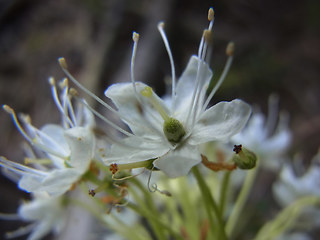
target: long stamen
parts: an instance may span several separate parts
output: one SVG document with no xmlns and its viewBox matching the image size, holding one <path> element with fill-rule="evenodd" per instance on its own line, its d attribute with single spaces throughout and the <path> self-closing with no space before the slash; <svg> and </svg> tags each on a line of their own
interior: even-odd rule
<svg viewBox="0 0 320 240">
<path fill-rule="evenodd" d="M 61 67 L 64 72 L 75 85 L 87 94 L 109 110 L 118 116 L 120 116 L 119 115 L 118 111 L 117 111 L 101 99 L 87 89 L 79 82 L 74 78 L 68 70 L 66 60 L 62 57 L 58 59 L 59 63 Z"/>
<path fill-rule="evenodd" d="M 210 8 L 208 12 L 208 20 L 210 21 L 208 29 L 204 30 L 200 43 L 198 51 L 198 57 L 200 60 L 198 64 L 195 89 L 194 89 L 191 102 L 192 104 L 188 112 L 187 122 L 189 121 L 191 113 L 193 115 L 192 120 L 191 126 L 193 126 L 195 122 L 195 115 L 196 117 L 198 103 L 202 89 L 198 89 L 203 86 L 200 84 L 201 78 L 200 80 L 200 75 L 202 63 L 205 59 L 208 45 L 211 39 L 211 32 L 214 22 L 214 12 L 213 8 Z"/>
<path fill-rule="evenodd" d="M 67 157 L 59 153 L 59 151 L 64 151 L 52 138 L 42 131 L 41 131 L 32 125 L 29 116 L 26 116 L 22 115 L 21 117 L 21 121 L 23 121 L 25 125 L 27 125 L 32 132 L 44 140 L 44 139 L 55 147 L 52 147 L 57 150 L 53 150 L 52 148 L 49 148 L 42 144 L 37 142 L 36 138 L 32 139 L 31 144 L 50 154 L 51 154 L 63 159 L 67 159 Z"/>
<path fill-rule="evenodd" d="M 46 175 L 48 174 L 44 172 L 33 168 L 28 167 L 18 163 L 16 163 L 7 159 L 4 157 L 0 157 L 0 165 L 8 169 L 17 173 L 27 173 L 40 176 L 41 175 Z"/>
<path fill-rule="evenodd" d="M 98 112 L 92 108 L 89 104 L 84 101 L 86 100 L 80 99 L 80 102 L 84 105 L 98 117 L 105 122 L 115 129 L 127 136 L 130 137 L 135 135 L 131 133 L 127 131 L 126 131 L 118 126 L 108 119 L 103 116 Z"/>
<path fill-rule="evenodd" d="M 202 113 L 204 112 L 212 98 L 220 86 L 223 82 L 231 66 L 233 58 L 234 50 L 234 43 L 232 42 L 230 42 L 227 47 L 226 50 L 226 54 L 228 57 L 228 58 L 222 73 L 217 83 L 214 88 L 211 92 L 203 106 L 201 112 Z"/>
<path fill-rule="evenodd" d="M 25 139 L 31 143 L 33 142 L 33 141 L 24 130 L 21 125 L 17 118 L 15 111 L 10 107 L 8 105 L 4 105 L 2 106 L 5 111 L 11 115 L 14 123 L 18 130 L 23 136 Z"/>
<path fill-rule="evenodd" d="M 132 38 L 134 42 L 132 54 L 131 61 L 131 79 L 133 86 L 134 91 L 137 98 L 139 101 L 139 94 L 137 92 L 135 83 L 134 70 L 135 60 L 136 54 L 139 38 L 139 34 L 135 32 L 133 32 Z"/>
<path fill-rule="evenodd" d="M 52 77 L 49 78 L 49 83 L 51 86 L 52 93 L 54 100 L 58 109 L 62 115 L 65 121 L 72 127 L 74 126 L 72 122 L 66 113 L 66 112 L 59 99 L 55 82 L 55 79 Z"/>
<path fill-rule="evenodd" d="M 172 83 L 172 102 L 174 105 L 175 100 L 176 90 L 176 84 L 175 69 L 174 62 L 172 54 L 169 43 L 164 30 L 164 23 L 162 22 L 161 21 L 158 25 L 158 29 L 161 35 L 163 41 L 165 45 L 169 58 L 171 67 Z"/>
</svg>

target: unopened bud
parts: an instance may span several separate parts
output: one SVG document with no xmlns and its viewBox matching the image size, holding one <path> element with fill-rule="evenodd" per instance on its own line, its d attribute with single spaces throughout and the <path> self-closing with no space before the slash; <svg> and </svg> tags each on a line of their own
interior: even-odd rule
<svg viewBox="0 0 320 240">
<path fill-rule="evenodd" d="M 254 168 L 256 165 L 257 158 L 255 154 L 251 151 L 247 149 L 242 147 L 242 145 L 234 145 L 234 149 L 233 150 L 236 154 L 233 156 L 232 161 L 236 164 L 238 168 L 242 169 L 246 169 L 246 170 Z"/>
</svg>

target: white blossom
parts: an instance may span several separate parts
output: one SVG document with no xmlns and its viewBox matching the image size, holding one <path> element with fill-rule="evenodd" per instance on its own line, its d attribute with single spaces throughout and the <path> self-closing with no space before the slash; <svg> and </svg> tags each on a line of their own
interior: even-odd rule
<svg viewBox="0 0 320 240">
<path fill-rule="evenodd" d="M 171 101 L 165 101 L 156 95 L 150 87 L 141 82 L 135 82 L 133 68 L 139 34 L 133 33 L 134 47 L 133 51 L 131 83 L 119 83 L 111 85 L 105 92 L 106 96 L 111 99 L 117 108 L 117 113 L 123 122 L 127 124 L 131 131 L 125 138 L 112 144 L 104 160 L 106 164 L 129 164 L 154 159 L 153 165 L 164 172 L 170 177 L 178 177 L 187 174 L 192 167 L 201 162 L 201 154 L 199 150 L 199 145 L 210 141 L 225 141 L 240 131 L 245 124 L 251 112 L 249 105 L 238 99 L 228 102 L 221 102 L 207 109 L 208 104 L 216 91 L 223 81 L 232 61 L 233 44 L 230 44 L 227 50 L 228 60 L 224 72 L 209 96 L 205 95 L 212 77 L 212 72 L 205 60 L 208 46 L 207 42 L 212 29 L 213 15 L 212 8 L 209 14 L 210 25 L 209 29 L 205 30 L 199 48 L 198 56 L 192 56 L 184 72 L 176 84 L 173 58 L 163 28 L 163 23 L 159 23 L 158 27 L 169 55 L 172 71 L 172 94 Z"/>
<path fill-rule="evenodd" d="M 63 83 L 63 88 L 60 102 L 54 80 L 50 77 L 50 83 L 52 87 L 53 96 L 58 108 L 61 113 L 63 122 L 62 126 L 55 124 L 46 124 L 40 129 L 35 128 L 32 124 L 28 116 L 21 115 L 20 118 L 24 124 L 24 129 L 21 125 L 13 109 L 6 105 L 2 107 L 11 114 L 15 124 L 20 132 L 31 145 L 33 149 L 30 156 L 25 159 L 25 163 L 32 163 L 34 167 L 24 165 L 8 160 L 2 156 L 0 159 L 0 165 L 5 168 L 21 176 L 18 184 L 20 188 L 29 192 L 39 192 L 44 191 L 54 196 L 63 194 L 71 188 L 73 184 L 77 182 L 88 169 L 95 152 L 95 139 L 92 130 L 94 123 L 93 115 L 88 109 L 82 106 L 75 114 L 72 106 L 69 93 L 69 89 L 66 79 Z"/>
</svg>

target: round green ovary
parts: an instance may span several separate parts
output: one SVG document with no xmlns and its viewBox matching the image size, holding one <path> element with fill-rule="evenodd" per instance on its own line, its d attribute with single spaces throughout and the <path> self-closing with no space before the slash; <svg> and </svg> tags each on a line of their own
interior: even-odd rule
<svg viewBox="0 0 320 240">
<path fill-rule="evenodd" d="M 170 118 L 164 122 L 163 129 L 165 135 L 169 142 L 170 142 L 175 144 L 180 142 L 183 137 L 186 133 L 183 126 L 178 120 L 173 118 Z"/>
</svg>

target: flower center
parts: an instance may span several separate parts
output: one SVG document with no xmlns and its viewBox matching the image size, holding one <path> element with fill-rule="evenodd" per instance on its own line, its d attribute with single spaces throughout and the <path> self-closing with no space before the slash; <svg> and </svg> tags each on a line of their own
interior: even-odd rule
<svg viewBox="0 0 320 240">
<path fill-rule="evenodd" d="M 163 130 L 165 135 L 169 142 L 173 143 L 174 144 L 179 143 L 183 137 L 186 133 L 183 126 L 177 119 L 173 118 L 169 118 L 169 119 L 164 121 Z"/>
<path fill-rule="evenodd" d="M 152 105 L 158 112 L 164 120 L 163 129 L 164 134 L 169 142 L 173 144 L 175 144 L 179 143 L 186 133 L 184 128 L 180 121 L 174 118 L 168 116 L 167 112 L 165 110 L 153 95 L 153 92 L 151 87 L 145 87 L 141 92 L 142 96 L 147 97 Z"/>
</svg>

